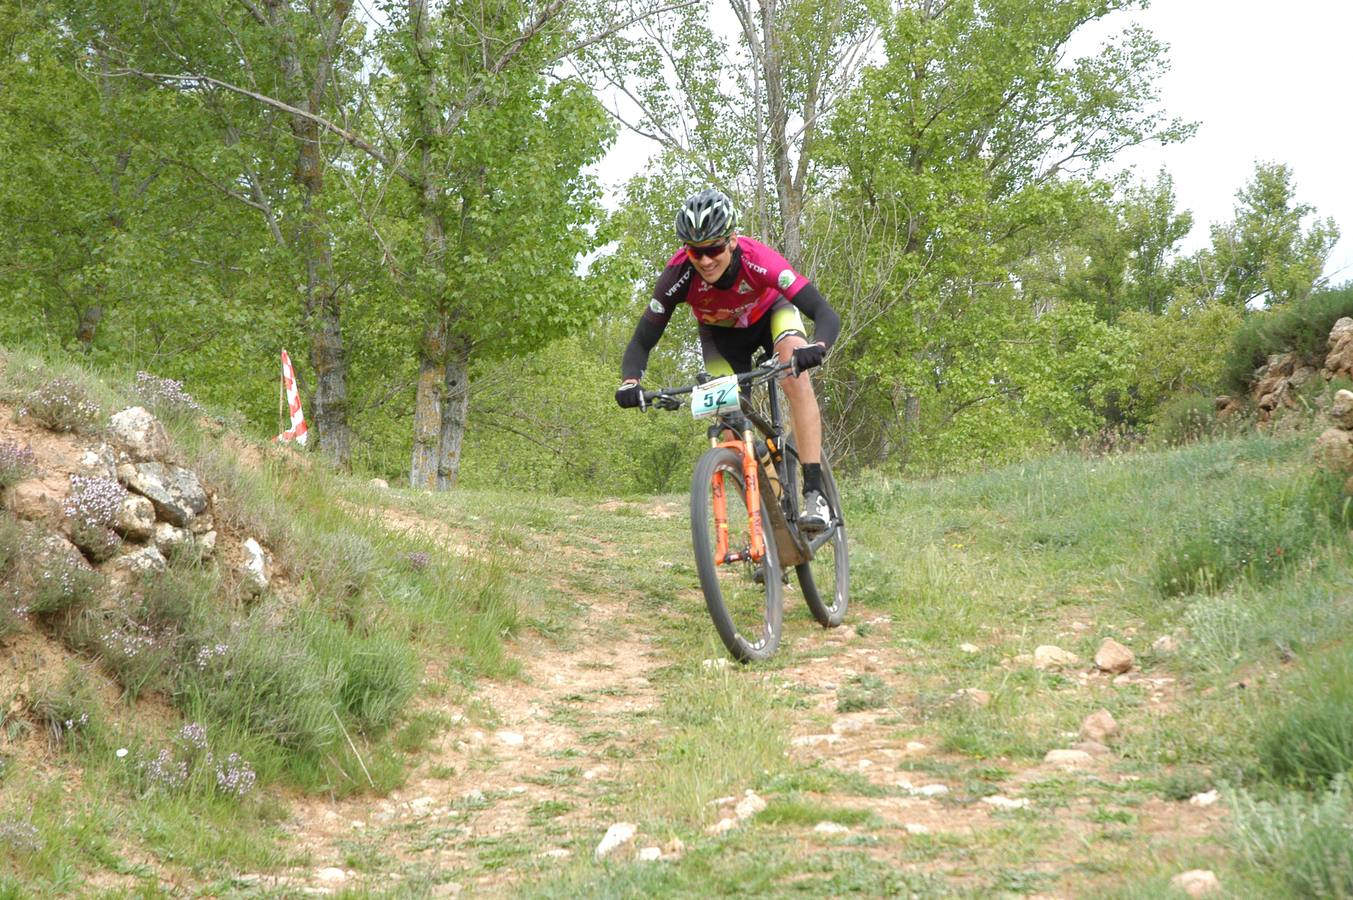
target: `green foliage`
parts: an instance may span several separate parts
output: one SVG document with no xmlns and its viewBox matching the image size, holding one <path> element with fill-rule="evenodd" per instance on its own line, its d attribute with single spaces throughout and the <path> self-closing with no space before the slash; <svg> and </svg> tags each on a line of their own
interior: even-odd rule
<svg viewBox="0 0 1353 900">
<path fill-rule="evenodd" d="M 102 582 L 101 577 L 80 560 L 69 558 L 59 553 L 52 553 L 38 566 L 33 574 L 33 591 L 26 610 L 36 616 L 54 620 L 64 613 L 74 612 L 91 602 L 98 587 Z"/>
<path fill-rule="evenodd" d="M 0 441 L 0 491 L 28 477 L 35 469 L 35 458 L 31 448 L 7 441 Z"/>
<path fill-rule="evenodd" d="M 1246 792 L 1239 792 L 1232 801 L 1234 843 L 1241 855 L 1277 893 L 1292 896 L 1323 897 L 1345 897 L 1353 894 L 1353 844 L 1347 837 L 1353 829 L 1353 796 L 1346 777 L 1335 778 L 1329 790 L 1315 797 L 1302 793 L 1285 793 L 1275 801 L 1258 800 Z"/>
<path fill-rule="evenodd" d="M 1179 394 L 1214 394 L 1220 386 L 1228 347 L 1243 321 L 1239 312 L 1222 304 L 1213 303 L 1201 306 L 1174 303 L 1159 315 L 1129 310 L 1119 317 L 1118 324 L 1130 337 L 1135 351 L 1130 360 L 1131 372 L 1125 394 L 1118 401 L 1128 422 L 1158 421 L 1163 406 Z"/>
<path fill-rule="evenodd" d="M 43 728 L 52 744 L 65 749 L 77 749 L 89 746 L 98 741 L 102 726 L 102 707 L 88 674 L 78 666 L 72 664 L 59 681 L 51 680 L 37 687 L 30 703 L 30 713 L 39 726 Z"/>
<path fill-rule="evenodd" d="M 1324 362 L 1330 331 L 1340 318 L 1353 316 L 1353 282 L 1336 288 L 1317 291 L 1302 301 L 1274 309 L 1252 313 L 1235 333 L 1225 359 L 1221 380 L 1226 389 L 1238 393 L 1246 391 L 1253 383 L 1255 371 L 1265 364 L 1271 354 L 1294 352 L 1307 364 L 1318 367 Z"/>
<path fill-rule="evenodd" d="M 340 626 L 330 625 L 317 632 L 313 642 L 317 657 L 338 670 L 337 699 L 343 712 L 363 733 L 377 735 L 387 730 L 413 695 L 418 683 L 418 662 L 413 650 L 406 642 L 384 634 L 365 638 L 352 634 Z"/>
<path fill-rule="evenodd" d="M 1260 584 L 1274 579 L 1309 555 L 1329 532 L 1327 488 L 1324 479 L 1308 477 L 1293 484 L 1270 488 L 1256 488 L 1254 493 L 1220 499 L 1197 521 L 1181 523 L 1157 555 L 1153 579 L 1157 590 L 1166 597 L 1203 591 L 1215 594 L 1242 578 Z"/>
<path fill-rule="evenodd" d="M 1213 399 L 1200 394 L 1186 393 L 1165 402 L 1157 412 L 1150 431 L 1151 446 L 1162 447 L 1176 447 L 1208 438 L 1218 432 L 1221 427 Z"/>
<path fill-rule="evenodd" d="M 891 699 L 891 689 L 878 677 L 870 675 L 851 675 L 837 693 L 837 711 L 843 713 L 886 707 Z"/>
<path fill-rule="evenodd" d="M 1353 718 L 1348 713 L 1353 707 L 1353 651 L 1346 646 L 1333 649 L 1310 663 L 1291 693 L 1261 726 L 1259 741 L 1260 763 L 1266 775 L 1277 782 L 1306 789 L 1321 789 L 1329 787 L 1342 777 L 1353 777 Z"/>
</svg>

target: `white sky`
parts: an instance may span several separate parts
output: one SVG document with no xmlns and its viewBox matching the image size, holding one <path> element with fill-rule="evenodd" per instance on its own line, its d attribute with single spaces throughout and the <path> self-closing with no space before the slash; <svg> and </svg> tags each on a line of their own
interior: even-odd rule
<svg viewBox="0 0 1353 900">
<path fill-rule="evenodd" d="M 1326 274 L 1336 283 L 1353 279 L 1353 157 L 1346 134 L 1348 105 L 1353 94 L 1353 0 L 1157 0 L 1147 11 L 1116 14 L 1086 30 L 1074 52 L 1089 52 L 1106 36 L 1120 31 L 1129 21 L 1138 21 L 1170 46 L 1171 69 L 1159 83 L 1162 105 L 1168 114 L 1199 123 L 1197 134 L 1183 145 L 1140 147 L 1123 154 L 1122 163 L 1133 168 L 1140 179 L 1152 180 L 1163 165 L 1173 176 L 1178 208 L 1194 213 L 1195 230 L 1181 245 L 1187 252 L 1208 244 L 1208 224 L 1231 219 L 1236 193 L 1252 175 L 1257 160 L 1285 163 L 1293 170 L 1297 199 L 1314 206 L 1319 216 L 1332 216 L 1344 234 L 1327 263 Z M 622 134 L 600 168 L 605 183 L 616 188 L 642 168 L 653 146 L 632 134 Z"/>
</svg>

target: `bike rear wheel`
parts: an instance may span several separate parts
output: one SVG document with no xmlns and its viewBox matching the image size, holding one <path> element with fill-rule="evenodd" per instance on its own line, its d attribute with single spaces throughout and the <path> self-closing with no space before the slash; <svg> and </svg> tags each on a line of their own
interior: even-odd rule
<svg viewBox="0 0 1353 900">
<path fill-rule="evenodd" d="M 694 471 L 691 498 L 691 524 L 696 566 L 709 614 L 724 645 L 737 661 L 765 660 L 774 654 L 780 640 L 783 610 L 783 579 L 772 530 L 763 527 L 765 554 L 759 562 L 743 559 L 731 562 L 719 557 L 719 531 L 726 526 L 728 538 L 726 546 L 730 554 L 749 554 L 751 539 L 742 456 L 729 448 L 714 448 L 702 455 Z"/>
<path fill-rule="evenodd" d="M 824 628 L 838 627 L 843 621 L 847 611 L 849 582 L 848 549 L 840 496 L 824 452 L 822 459 L 822 481 L 823 493 L 833 512 L 833 523 L 826 533 L 807 538 L 816 548 L 811 561 L 794 567 L 806 603 L 813 616 Z M 799 461 L 793 443 L 789 444 L 788 474 L 796 505 L 798 501 L 798 475 Z"/>
</svg>

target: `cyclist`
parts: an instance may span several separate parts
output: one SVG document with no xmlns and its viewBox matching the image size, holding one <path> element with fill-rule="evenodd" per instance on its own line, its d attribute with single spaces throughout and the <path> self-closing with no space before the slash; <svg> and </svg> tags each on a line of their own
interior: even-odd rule
<svg viewBox="0 0 1353 900">
<path fill-rule="evenodd" d="M 815 287 L 774 250 L 757 240 L 736 234 L 737 215 L 731 200 L 721 191 L 709 187 L 689 197 L 678 211 L 674 229 L 683 246 L 668 262 L 624 352 L 616 401 L 623 408 L 643 407 L 642 377 L 651 351 L 661 337 L 677 305 L 688 302 L 697 321 L 705 370 L 714 377 L 750 371 L 753 352 L 760 347 L 773 351 L 781 362 L 793 360 L 800 375 L 782 377 L 781 383 L 788 400 L 803 472 L 804 502 L 798 525 L 806 532 L 821 532 L 831 523 L 831 511 L 821 489 L 821 418 L 816 398 L 806 370 L 821 363 L 840 331 L 840 318 Z M 809 343 L 801 312 L 815 323 L 814 342 Z"/>
</svg>

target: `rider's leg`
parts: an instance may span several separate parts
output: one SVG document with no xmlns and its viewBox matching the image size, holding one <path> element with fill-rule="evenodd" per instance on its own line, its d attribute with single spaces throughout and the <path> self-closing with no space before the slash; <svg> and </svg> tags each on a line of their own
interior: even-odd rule
<svg viewBox="0 0 1353 900">
<path fill-rule="evenodd" d="M 808 373 L 804 372 L 795 377 L 787 376 L 779 382 L 788 400 L 794 427 L 795 440 L 800 460 L 806 464 L 819 464 L 821 459 L 822 432 L 819 406 Z M 774 344 L 778 359 L 782 362 L 789 361 L 795 349 L 809 343 L 803 336 L 796 334 L 785 334 Z"/>
</svg>

